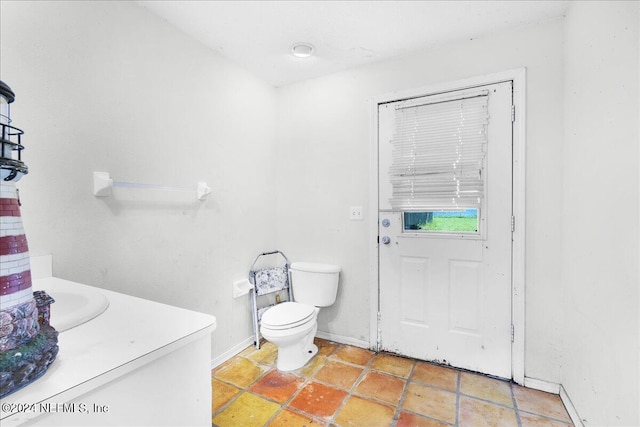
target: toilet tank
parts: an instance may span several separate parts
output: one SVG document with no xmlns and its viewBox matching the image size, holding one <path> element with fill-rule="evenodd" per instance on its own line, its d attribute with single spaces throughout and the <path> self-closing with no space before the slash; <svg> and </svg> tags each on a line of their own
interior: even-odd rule
<svg viewBox="0 0 640 427">
<path fill-rule="evenodd" d="M 332 305 L 336 299 L 339 280 L 340 267 L 336 265 L 314 263 L 302 262 L 295 262 L 290 265 L 291 283 L 294 301 L 311 305 L 318 307 L 324 307 Z"/>
</svg>

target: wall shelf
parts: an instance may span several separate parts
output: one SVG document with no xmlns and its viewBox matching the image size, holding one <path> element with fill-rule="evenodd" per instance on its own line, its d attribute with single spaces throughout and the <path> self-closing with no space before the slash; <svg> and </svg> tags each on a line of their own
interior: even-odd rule
<svg viewBox="0 0 640 427">
<path fill-rule="evenodd" d="M 118 187 L 135 189 L 165 191 L 188 192 L 195 193 L 197 199 L 202 201 L 206 200 L 211 191 L 211 189 L 206 182 L 198 182 L 195 187 L 183 187 L 165 186 L 153 184 L 133 183 L 129 182 L 115 181 L 111 179 L 108 172 L 94 172 L 93 177 L 93 188 L 94 196 L 99 197 L 107 197 L 112 195 L 113 191 L 113 187 Z"/>
</svg>

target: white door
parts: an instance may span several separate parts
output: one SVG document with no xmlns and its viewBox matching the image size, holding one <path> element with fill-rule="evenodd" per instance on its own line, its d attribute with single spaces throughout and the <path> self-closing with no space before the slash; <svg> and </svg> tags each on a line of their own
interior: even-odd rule
<svg viewBox="0 0 640 427">
<path fill-rule="evenodd" d="M 398 109 L 422 104 L 443 103 L 464 97 L 468 90 L 379 105 L 379 274 L 380 306 L 379 335 L 381 349 L 425 360 L 434 361 L 505 378 L 511 378 L 512 308 L 511 304 L 512 286 L 512 81 L 472 89 L 476 92 L 480 90 L 485 94 L 488 119 L 483 154 L 481 177 L 483 185 L 481 202 L 473 206 L 459 206 L 455 209 L 399 209 L 390 202 L 394 195 L 388 172 L 392 164 L 393 141 L 399 131 L 396 124 Z"/>
</svg>

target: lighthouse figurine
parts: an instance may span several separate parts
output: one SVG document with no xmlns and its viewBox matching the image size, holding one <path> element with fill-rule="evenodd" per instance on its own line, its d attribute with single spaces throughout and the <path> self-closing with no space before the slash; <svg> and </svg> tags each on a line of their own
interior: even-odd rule
<svg viewBox="0 0 640 427">
<path fill-rule="evenodd" d="M 22 140 L 23 131 L 11 125 L 10 105 L 15 99 L 15 94 L 8 85 L 0 80 L 0 398 L 5 396 L 23 387 L 41 377 L 55 359 L 58 351 L 57 338 L 57 331 L 47 323 L 39 324 L 39 303 L 49 319 L 48 303 L 52 302 L 51 298 L 38 293 L 36 299 L 33 294 L 28 245 L 21 218 L 20 201 L 16 184 L 29 170 L 22 160 Z"/>
</svg>

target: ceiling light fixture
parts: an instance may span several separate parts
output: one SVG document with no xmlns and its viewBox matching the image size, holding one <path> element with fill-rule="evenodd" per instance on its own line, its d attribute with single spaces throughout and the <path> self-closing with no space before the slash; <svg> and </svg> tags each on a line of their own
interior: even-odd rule
<svg viewBox="0 0 640 427">
<path fill-rule="evenodd" d="M 300 58 L 307 58 L 313 55 L 314 48 L 311 44 L 307 43 L 295 43 L 291 48 L 291 52 L 293 56 Z"/>
</svg>

